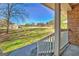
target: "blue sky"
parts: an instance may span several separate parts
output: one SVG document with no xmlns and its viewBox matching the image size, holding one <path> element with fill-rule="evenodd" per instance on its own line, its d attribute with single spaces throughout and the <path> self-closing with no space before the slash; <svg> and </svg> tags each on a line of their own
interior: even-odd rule
<svg viewBox="0 0 79 59">
<path fill-rule="evenodd" d="M 24 22 L 21 21 L 21 18 L 16 17 L 16 19 L 15 18 L 10 19 L 10 21 L 17 24 L 26 24 L 27 23 L 31 24 L 31 23 L 47 23 L 48 21 L 50 21 L 50 20 L 54 20 L 55 16 L 54 10 L 49 9 L 49 8 L 43 5 L 38 3 L 26 3 L 26 4 L 21 4 L 15 8 L 22 8 L 25 9 L 26 11 L 23 11 L 28 14 L 29 17 L 28 18 L 25 17 L 24 19 Z M 20 20 L 20 21 L 17 22 L 17 20 L 16 19 Z M 26 12 L 26 11 L 28 11 Z"/>
</svg>

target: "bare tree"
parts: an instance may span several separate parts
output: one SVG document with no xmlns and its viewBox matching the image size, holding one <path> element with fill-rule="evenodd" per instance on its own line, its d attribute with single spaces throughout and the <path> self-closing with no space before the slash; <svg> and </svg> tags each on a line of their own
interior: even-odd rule
<svg viewBox="0 0 79 59">
<path fill-rule="evenodd" d="M 20 4 L 16 4 L 8 3 L 4 5 L 6 6 L 5 7 L 1 7 L 0 10 L 0 16 L 1 16 L 7 19 L 7 33 L 9 33 L 9 30 L 10 20 L 13 16 L 15 18 L 20 17 L 22 20 L 23 22 L 25 17 L 28 18 L 28 13 L 25 12 L 26 10 L 22 8 L 16 8 L 17 5 L 22 5 Z M 17 18 L 16 20 L 18 21 Z"/>
</svg>

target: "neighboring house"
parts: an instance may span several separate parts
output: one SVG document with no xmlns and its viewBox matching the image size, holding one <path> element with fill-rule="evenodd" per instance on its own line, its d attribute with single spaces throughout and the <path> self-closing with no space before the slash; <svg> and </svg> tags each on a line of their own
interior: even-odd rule
<svg viewBox="0 0 79 59">
<path fill-rule="evenodd" d="M 18 25 L 16 24 L 10 24 L 9 29 L 13 30 L 17 30 L 18 29 Z"/>
<path fill-rule="evenodd" d="M 42 23 L 37 23 L 37 26 L 46 26 L 46 24 Z"/>
</svg>

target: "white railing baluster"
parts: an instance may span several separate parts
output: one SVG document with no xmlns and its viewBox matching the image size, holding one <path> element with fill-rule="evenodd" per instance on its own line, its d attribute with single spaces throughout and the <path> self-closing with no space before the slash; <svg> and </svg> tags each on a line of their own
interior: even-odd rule
<svg viewBox="0 0 79 59">
<path fill-rule="evenodd" d="M 53 39 L 52 36 L 53 38 L 53 34 L 50 35 L 46 37 L 42 39 L 44 40 L 42 40 L 38 42 L 37 43 L 37 55 L 42 55 L 40 56 L 44 55 L 48 55 L 52 53 L 53 53 L 52 47 L 53 49 L 52 45 L 53 47 L 53 41 L 52 43 Z"/>
</svg>

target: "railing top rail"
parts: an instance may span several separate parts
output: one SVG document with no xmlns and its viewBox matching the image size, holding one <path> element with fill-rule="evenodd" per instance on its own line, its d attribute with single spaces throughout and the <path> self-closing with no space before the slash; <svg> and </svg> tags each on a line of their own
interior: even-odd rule
<svg viewBox="0 0 79 59">
<path fill-rule="evenodd" d="M 55 35 L 55 31 L 54 33 L 50 33 L 39 40 L 38 42 L 41 41 L 50 36 Z M 68 31 L 68 29 L 61 29 L 61 31 Z"/>
<path fill-rule="evenodd" d="M 49 33 L 49 34 L 45 36 L 38 41 L 39 42 L 45 39 L 46 38 L 48 38 L 50 36 L 55 35 L 55 33 Z"/>
</svg>

